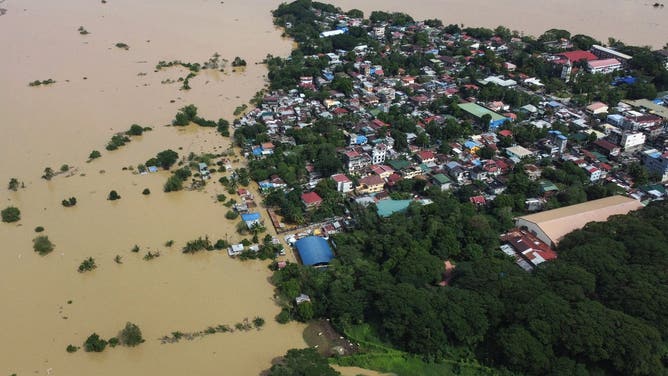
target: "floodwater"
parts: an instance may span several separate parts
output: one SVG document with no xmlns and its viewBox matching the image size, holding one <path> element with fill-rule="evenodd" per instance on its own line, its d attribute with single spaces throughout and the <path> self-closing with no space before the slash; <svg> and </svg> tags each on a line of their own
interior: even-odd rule
<svg viewBox="0 0 668 376">
<path fill-rule="evenodd" d="M 610 36 L 631 45 L 649 45 L 658 49 L 668 43 L 668 8 L 653 8 L 654 1 L 642 0 L 543 0 L 539 1 L 525 0 L 422 0 L 416 1 L 394 0 L 334 0 L 330 2 L 344 9 L 359 8 L 368 16 L 372 10 L 401 11 L 409 14 L 418 20 L 436 18 L 441 19 L 445 23 L 463 24 L 468 27 L 494 27 L 502 25 L 529 35 L 540 36 L 544 31 L 554 28 L 569 30 L 573 34 L 586 34 L 596 38 L 606 44 Z"/>
<path fill-rule="evenodd" d="M 277 4 L 270 0 L 254 1 L 252 8 L 242 1 L 108 0 L 105 5 L 99 1 L 69 0 L 56 2 L 33 0 L 8 0 L 1 4 L 8 12 L 0 17 L 0 208 L 13 204 L 21 209 L 23 219 L 17 224 L 0 223 L 0 334 L 0 374 L 37 375 L 257 375 L 291 347 L 303 347 L 302 324 L 278 325 L 273 318 L 280 310 L 274 302 L 269 270 L 264 262 L 233 260 L 219 251 L 186 256 L 179 251 L 186 241 L 207 235 L 212 239 L 239 240 L 234 221 L 225 220 L 226 208 L 214 199 L 223 189 L 216 174 L 203 191 L 162 192 L 167 172 L 141 175 L 121 169 L 141 163 L 168 147 L 181 154 L 226 151 L 230 142 L 211 129 L 166 127 L 180 107 L 193 103 L 205 119 L 230 118 L 235 107 L 247 101 L 265 84 L 266 69 L 257 63 L 268 53 L 285 56 L 292 46 L 273 27 L 269 11 Z M 181 91 L 178 84 L 161 84 L 162 80 L 183 78 L 188 72 L 179 67 L 153 72 L 159 60 L 206 61 L 216 52 L 229 61 L 241 55 L 249 64 L 243 72 L 204 71 L 191 81 L 192 91 Z M 104 338 L 115 336 L 128 320 L 140 326 L 147 342 L 136 348 L 113 348 L 99 354 L 64 351 L 68 344 L 79 345 L 94 331 Z M 192 332 L 220 324 L 232 325 L 259 315 L 267 321 L 263 330 L 210 335 L 198 340 L 162 345 L 157 339 L 174 331 Z M 154 129 L 116 151 L 108 152 L 103 147 L 114 133 L 125 130 L 134 122 Z M 55 251 L 42 258 L 32 251 L 35 226 L 41 226 L 56 245 Z M 65 163 L 73 173 L 59 175 L 48 181 L 39 178 L 47 165 L 57 171 Z M 79 262 L 93 256 L 99 268 L 89 273 L 77 273 Z M 47 87 L 28 87 L 28 81 L 52 79 L 58 82 Z M 12 176 L 26 184 L 15 193 L 6 189 Z M 77 206 L 66 209 L 59 203 L 69 197 L 77 197 Z M 148 262 L 141 258 L 148 250 L 161 252 L 161 256 Z M 86 163 L 89 153 L 95 149 L 102 151 L 102 158 Z M 110 190 L 117 190 L 122 198 L 113 202 L 105 200 Z M 129 50 L 115 48 L 117 42 L 127 43 Z M 78 26 L 83 26 L 91 34 L 79 35 Z M 124 264 L 115 264 L 113 257 L 120 254 Z M 129 250 L 136 244 L 142 249 L 138 254 Z M 140 193 L 147 187 L 153 193 L 147 197 Z M 175 240 L 171 248 L 164 245 L 167 240 Z"/>
</svg>

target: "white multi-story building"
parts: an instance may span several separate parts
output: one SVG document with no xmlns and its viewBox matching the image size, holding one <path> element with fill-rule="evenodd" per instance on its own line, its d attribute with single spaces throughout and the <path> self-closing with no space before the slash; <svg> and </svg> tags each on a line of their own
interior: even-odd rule
<svg viewBox="0 0 668 376">
<path fill-rule="evenodd" d="M 387 146 L 384 144 L 380 143 L 373 148 L 372 153 L 372 163 L 375 164 L 381 164 L 385 162 L 387 151 Z"/>
<path fill-rule="evenodd" d="M 588 71 L 591 73 L 600 73 L 605 74 L 613 72 L 622 69 L 622 64 L 617 59 L 612 58 L 608 59 L 605 59 L 589 61 L 587 64 Z"/>
<path fill-rule="evenodd" d="M 620 145 L 625 151 L 636 149 L 640 147 L 645 144 L 646 137 L 644 133 L 636 132 L 635 133 L 631 132 L 624 132 L 622 135 Z"/>
</svg>

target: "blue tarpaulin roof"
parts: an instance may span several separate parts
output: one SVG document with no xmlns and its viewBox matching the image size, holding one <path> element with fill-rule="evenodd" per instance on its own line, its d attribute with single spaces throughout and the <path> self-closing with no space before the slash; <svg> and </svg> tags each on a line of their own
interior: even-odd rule
<svg viewBox="0 0 668 376">
<path fill-rule="evenodd" d="M 297 241 L 295 245 L 298 251 L 303 264 L 309 266 L 329 264 L 328 263 L 334 256 L 328 242 L 324 238 L 316 236 L 308 236 Z"/>
<path fill-rule="evenodd" d="M 245 214 L 242 214 L 241 216 L 243 221 L 247 222 L 252 221 L 257 221 L 261 219 L 261 217 L 259 213 L 249 213 Z"/>
</svg>

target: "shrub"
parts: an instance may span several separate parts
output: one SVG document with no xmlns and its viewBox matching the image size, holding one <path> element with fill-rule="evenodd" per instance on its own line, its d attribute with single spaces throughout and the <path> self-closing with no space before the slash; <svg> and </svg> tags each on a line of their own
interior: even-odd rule
<svg viewBox="0 0 668 376">
<path fill-rule="evenodd" d="M 108 196 L 108 200 L 117 200 L 121 198 L 121 197 L 115 190 L 111 190 Z"/>
<path fill-rule="evenodd" d="M 129 45 L 123 42 L 119 42 L 115 44 L 116 47 L 122 49 L 129 50 Z"/>
<path fill-rule="evenodd" d="M 91 271 L 97 268 L 94 258 L 90 257 L 86 259 L 79 265 L 78 270 L 81 273 L 88 271 Z"/>
<path fill-rule="evenodd" d="M 19 181 L 15 178 L 11 178 L 8 185 L 8 189 L 13 191 L 17 191 L 19 187 Z"/>
<path fill-rule="evenodd" d="M 178 153 L 170 149 L 166 150 L 162 151 L 157 154 L 155 160 L 156 164 L 150 164 L 147 162 L 152 162 L 153 160 L 146 161 L 148 166 L 154 165 L 158 165 L 167 170 L 178 161 Z"/>
<path fill-rule="evenodd" d="M 225 216 L 228 219 L 233 220 L 237 218 L 239 216 L 238 212 L 232 210 L 228 210 Z"/>
<path fill-rule="evenodd" d="M 262 327 L 265 323 L 265 321 L 263 318 L 259 317 L 255 317 L 253 320 L 253 325 L 258 329 Z"/>
<path fill-rule="evenodd" d="M 229 243 L 226 240 L 220 239 L 215 242 L 214 247 L 216 250 L 220 250 L 225 249 L 228 247 L 229 247 Z"/>
<path fill-rule="evenodd" d="M 187 242 L 185 246 L 182 251 L 184 253 L 195 253 L 202 250 L 213 250 L 214 248 L 209 239 L 206 235 L 204 239 L 200 237 L 197 239 Z"/>
<path fill-rule="evenodd" d="M 167 247 L 172 247 L 174 243 L 174 241 L 172 240 L 170 240 L 166 242 L 165 245 Z"/>
<path fill-rule="evenodd" d="M 139 252 L 140 248 L 138 245 L 134 245 L 132 249 L 131 250 L 132 252 L 137 253 Z"/>
<path fill-rule="evenodd" d="M 19 216 L 21 215 L 20 210 L 16 207 L 10 206 L 0 211 L 0 215 L 2 219 L 3 222 L 12 223 L 10 222 L 15 222 L 19 221 L 21 217 Z"/>
<path fill-rule="evenodd" d="M 74 206 L 76 205 L 77 201 L 75 197 L 70 197 L 69 199 L 65 199 L 62 201 L 62 205 L 65 207 L 69 207 Z"/>
<path fill-rule="evenodd" d="M 46 167 L 42 176 L 43 179 L 47 180 L 51 180 L 54 175 L 54 171 L 49 167 Z"/>
<path fill-rule="evenodd" d="M 291 316 L 289 310 L 285 308 L 283 308 L 279 314 L 275 318 L 277 322 L 281 324 L 285 324 L 289 322 L 291 320 Z"/>
<path fill-rule="evenodd" d="M 168 192 L 179 191 L 183 189 L 183 180 L 176 175 L 171 175 L 168 179 L 163 188 L 164 192 Z"/>
<path fill-rule="evenodd" d="M 44 231 L 44 227 L 40 226 L 38 226 L 33 230 L 38 233 L 39 233 Z"/>
<path fill-rule="evenodd" d="M 150 195 L 151 192 L 150 191 L 148 188 L 145 188 L 142 192 L 143 195 Z"/>
<path fill-rule="evenodd" d="M 125 328 L 121 331 L 120 336 L 120 342 L 124 345 L 133 347 L 138 345 L 146 341 L 142 338 L 142 334 L 140 329 L 137 325 L 127 321 Z"/>
<path fill-rule="evenodd" d="M 129 130 L 127 131 L 126 132 L 127 135 L 136 136 L 140 136 L 144 132 L 144 128 L 141 126 L 136 124 L 132 124 Z"/>
<path fill-rule="evenodd" d="M 33 239 L 33 250 L 43 256 L 53 251 L 56 246 L 49 240 L 48 236 L 38 236 Z"/>
<path fill-rule="evenodd" d="M 66 172 L 69 171 L 70 167 L 68 166 L 70 165 L 64 164 L 60 167 L 60 171 L 62 172 Z"/>
<path fill-rule="evenodd" d="M 73 353 L 77 351 L 78 351 L 79 347 L 75 346 L 74 346 L 70 344 L 70 345 L 67 346 L 66 351 L 69 353 Z"/>
<path fill-rule="evenodd" d="M 223 194 L 218 194 L 217 197 L 217 201 L 220 202 L 224 202 L 226 200 L 226 196 Z"/>
<path fill-rule="evenodd" d="M 101 339 L 96 333 L 92 333 L 83 344 L 85 352 L 101 352 L 105 349 L 107 345 L 107 341 Z"/>
<path fill-rule="evenodd" d="M 111 337 L 108 342 L 109 346 L 113 348 L 117 346 L 119 343 L 119 339 L 116 337 Z"/>
<path fill-rule="evenodd" d="M 101 157 L 101 153 L 97 150 L 93 150 L 89 155 L 89 159 L 92 160 Z"/>
</svg>

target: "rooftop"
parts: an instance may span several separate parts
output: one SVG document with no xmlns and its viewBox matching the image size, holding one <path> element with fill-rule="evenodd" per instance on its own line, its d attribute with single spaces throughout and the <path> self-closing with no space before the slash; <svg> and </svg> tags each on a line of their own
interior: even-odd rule
<svg viewBox="0 0 668 376">
<path fill-rule="evenodd" d="M 606 221 L 610 216 L 620 214 L 626 214 L 631 211 L 641 208 L 642 204 L 637 200 L 623 196 L 618 195 L 569 206 L 520 217 L 516 220 L 522 220 L 536 224 L 556 245 L 565 235 L 577 229 L 584 227 L 587 223 L 597 221 Z"/>
</svg>

